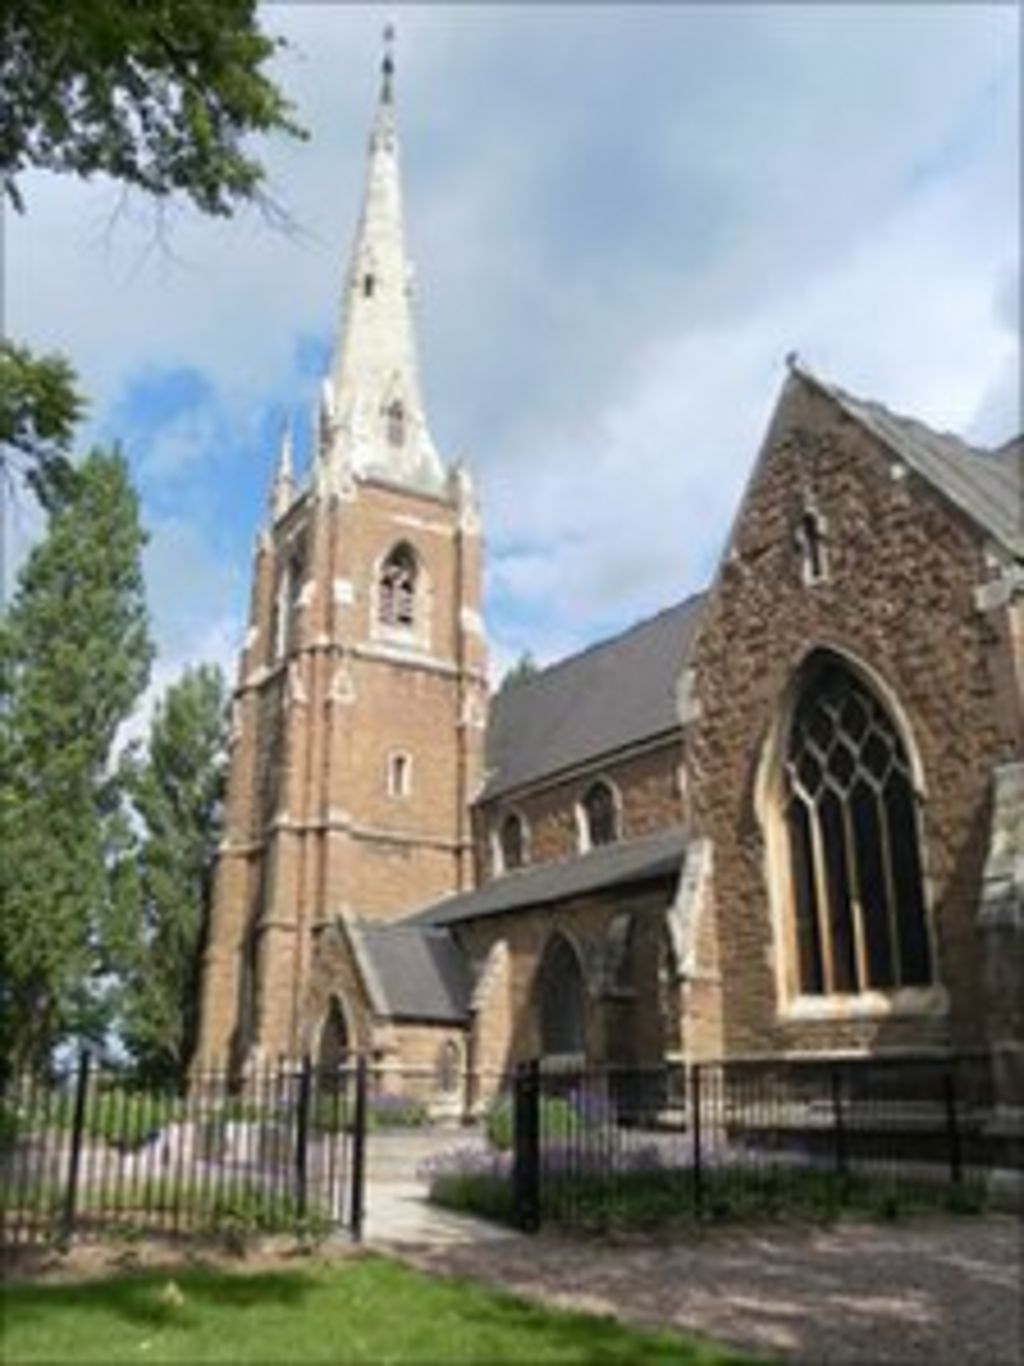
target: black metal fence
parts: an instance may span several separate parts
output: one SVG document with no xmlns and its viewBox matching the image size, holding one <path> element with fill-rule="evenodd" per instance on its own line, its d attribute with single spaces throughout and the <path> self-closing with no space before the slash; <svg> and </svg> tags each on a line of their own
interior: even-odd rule
<svg viewBox="0 0 1024 1366">
<path fill-rule="evenodd" d="M 769 1216 L 822 1212 L 853 1204 L 883 1213 L 911 1203 L 974 1205 L 982 1199 L 985 1168 L 1021 1160 L 996 1148 L 985 1124 L 991 1113 L 989 1064 L 986 1056 L 822 1060 L 767 1060 L 630 1069 L 561 1067 L 533 1062 L 519 1068 L 514 1083 L 513 1195 L 519 1226 L 532 1230 L 547 1222 L 576 1227 L 641 1226 L 689 1219 Z"/>
<path fill-rule="evenodd" d="M 50 1241 L 66 1244 L 73 1238 L 114 1231 L 259 1233 L 347 1229 L 356 1240 L 363 1232 L 367 1073 L 364 1060 L 354 1059 L 329 1069 L 318 1069 L 308 1060 L 256 1069 L 240 1080 L 219 1069 L 196 1073 L 186 1090 L 143 1086 L 126 1071 L 99 1067 L 86 1052 L 74 1067 L 11 1081 L 0 1100 L 0 1246 Z"/>
</svg>

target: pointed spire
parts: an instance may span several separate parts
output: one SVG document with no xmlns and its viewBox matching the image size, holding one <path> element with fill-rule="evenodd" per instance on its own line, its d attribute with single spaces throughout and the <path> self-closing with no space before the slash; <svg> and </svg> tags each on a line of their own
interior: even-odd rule
<svg viewBox="0 0 1024 1366">
<path fill-rule="evenodd" d="M 323 407 L 330 414 L 320 453 L 323 470 L 335 479 L 347 471 L 438 491 L 444 487 L 444 470 L 430 436 L 420 389 L 416 343 L 411 304 L 411 269 L 405 252 L 397 128 L 394 105 L 393 28 L 385 29 L 379 98 L 370 136 L 366 188 L 348 274 L 339 338 L 328 379 L 329 393 Z"/>
<path fill-rule="evenodd" d="M 270 503 L 272 515 L 275 521 L 282 516 L 290 506 L 294 498 L 295 487 L 294 480 L 294 464 L 290 422 L 286 420 L 283 427 L 276 470 L 271 490 Z"/>
</svg>

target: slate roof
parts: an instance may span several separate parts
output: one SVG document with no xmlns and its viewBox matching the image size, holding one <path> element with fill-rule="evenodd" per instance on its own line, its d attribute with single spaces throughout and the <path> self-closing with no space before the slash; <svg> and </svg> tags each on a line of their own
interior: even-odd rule
<svg viewBox="0 0 1024 1366">
<path fill-rule="evenodd" d="M 679 727 L 675 690 L 692 643 L 704 595 L 695 595 L 616 635 L 497 693 L 490 704 L 486 746 L 487 779 L 479 800 L 487 799 Z"/>
<path fill-rule="evenodd" d="M 472 891 L 447 898 L 414 915 L 404 925 L 431 925 L 437 927 L 566 900 L 571 898 L 675 876 L 680 871 L 685 857 L 686 839 L 684 832 L 678 828 L 641 839 L 604 846 L 574 858 L 525 868 L 493 880 Z"/>
<path fill-rule="evenodd" d="M 954 434 L 935 431 L 915 419 L 893 413 L 879 403 L 854 397 L 839 388 L 809 376 L 847 412 L 903 459 L 909 467 L 929 481 L 995 539 L 1019 556 L 1024 554 L 1024 450 L 1019 436 L 994 451 L 972 446 Z"/>
<path fill-rule="evenodd" d="M 470 972 L 464 954 L 445 930 L 425 925 L 398 924 L 372 925 L 362 923 L 350 928 L 372 972 L 382 1000 L 379 1004 L 388 1017 L 446 1023 L 464 1023 L 468 1008 L 470 989 Z"/>
</svg>

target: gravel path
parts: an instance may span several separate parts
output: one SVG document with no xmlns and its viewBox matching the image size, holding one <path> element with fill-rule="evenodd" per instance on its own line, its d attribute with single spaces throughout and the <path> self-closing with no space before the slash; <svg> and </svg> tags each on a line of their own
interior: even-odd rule
<svg viewBox="0 0 1024 1366">
<path fill-rule="evenodd" d="M 989 1366 L 1024 1362 L 1022 1298 L 1024 1243 L 1020 1221 L 994 1216 L 887 1226 L 848 1224 L 825 1230 L 708 1231 L 686 1243 L 568 1242 L 548 1236 L 442 1247 L 395 1245 L 394 1254 L 428 1271 L 472 1277 L 555 1305 L 614 1315 L 637 1323 L 690 1329 L 725 1343 L 771 1355 L 817 1363 L 977 1363 Z"/>
</svg>

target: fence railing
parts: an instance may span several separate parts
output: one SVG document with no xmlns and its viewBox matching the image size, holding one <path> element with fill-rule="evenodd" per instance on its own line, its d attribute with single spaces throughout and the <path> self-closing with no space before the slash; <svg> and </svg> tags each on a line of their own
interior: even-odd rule
<svg viewBox="0 0 1024 1366">
<path fill-rule="evenodd" d="M 187 1089 L 145 1087 L 127 1071 L 98 1066 L 86 1052 L 74 1066 L 11 1081 L 0 1098 L 0 1245 L 53 1241 L 66 1244 L 73 1238 L 120 1229 L 171 1232 L 259 1232 L 348 1229 L 355 1239 L 362 1235 L 368 1071 L 362 1058 L 323 1070 L 308 1060 L 253 1070 L 241 1080 L 220 1069 L 194 1073 Z"/>
<path fill-rule="evenodd" d="M 971 1201 L 979 1189 L 985 1168 L 1014 1160 L 994 1146 L 986 1124 L 992 1109 L 987 1056 L 929 1057 L 832 1060 L 765 1060 L 635 1068 L 564 1068 L 529 1062 L 518 1069 L 514 1084 L 513 1192 L 518 1222 L 526 1230 L 551 1222 L 574 1226 L 653 1222 L 734 1213 L 756 1215 L 857 1204 L 885 1208 L 887 1202 Z"/>
</svg>

